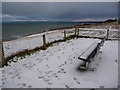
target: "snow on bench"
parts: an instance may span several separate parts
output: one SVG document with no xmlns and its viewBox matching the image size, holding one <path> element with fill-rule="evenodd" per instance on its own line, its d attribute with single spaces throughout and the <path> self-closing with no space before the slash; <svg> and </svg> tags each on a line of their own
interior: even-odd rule
<svg viewBox="0 0 120 90">
<path fill-rule="evenodd" d="M 103 40 L 102 40 L 99 42 L 95 42 L 87 49 L 78 57 L 78 59 L 83 60 L 85 63 L 85 68 L 86 66 L 86 62 L 89 62 L 87 63 L 92 62 L 89 60 L 93 59 L 99 50 L 100 48 L 103 44 L 105 40 L 104 38 Z"/>
<path fill-rule="evenodd" d="M 89 58 L 95 50 L 95 48 L 96 50 L 99 43 L 98 42 L 94 42 L 82 55 L 78 58 L 84 61 L 88 61 Z"/>
</svg>

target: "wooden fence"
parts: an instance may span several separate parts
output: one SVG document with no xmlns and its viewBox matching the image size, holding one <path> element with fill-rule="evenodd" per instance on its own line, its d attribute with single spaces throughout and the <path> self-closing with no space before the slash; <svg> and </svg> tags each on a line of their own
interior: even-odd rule
<svg viewBox="0 0 120 90">
<path fill-rule="evenodd" d="M 103 38 L 102 37 L 106 36 L 107 39 L 109 39 L 109 29 L 104 30 L 100 31 L 102 30 L 83 30 L 80 28 L 75 28 L 71 29 L 65 30 L 51 31 L 51 33 L 48 32 L 37 36 L 29 37 L 16 40 L 5 42 L 2 43 L 2 54 L 3 58 L 1 59 L 6 58 L 11 55 L 18 52 L 22 51 L 26 49 L 33 49 L 40 46 L 44 46 L 44 48 L 46 48 L 46 44 L 49 42 L 52 42 L 56 40 L 62 39 L 66 40 L 66 37 L 71 36 L 69 35 L 82 36 L 96 37 L 100 38 L 99 37 Z"/>
</svg>

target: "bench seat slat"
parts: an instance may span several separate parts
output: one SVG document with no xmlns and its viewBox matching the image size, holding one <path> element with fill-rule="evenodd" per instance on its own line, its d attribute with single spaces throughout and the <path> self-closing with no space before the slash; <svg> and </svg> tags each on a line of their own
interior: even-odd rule
<svg viewBox="0 0 120 90">
<path fill-rule="evenodd" d="M 90 54 L 91 56 L 91 53 L 95 50 L 99 43 L 100 42 L 94 42 L 82 55 L 78 58 L 84 61 L 86 61 L 88 58 Z"/>
</svg>

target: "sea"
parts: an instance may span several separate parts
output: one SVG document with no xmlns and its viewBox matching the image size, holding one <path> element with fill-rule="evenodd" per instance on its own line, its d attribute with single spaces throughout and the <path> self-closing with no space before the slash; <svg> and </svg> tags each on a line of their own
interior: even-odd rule
<svg viewBox="0 0 120 90">
<path fill-rule="evenodd" d="M 33 34 L 42 33 L 40 32 L 46 31 L 52 29 L 54 29 L 64 27 L 69 27 L 77 25 L 86 24 L 84 21 L 84 23 L 78 22 L 13 22 L 15 23 L 11 22 L 13 23 L 9 22 L 11 23 L 2 23 L 2 40 L 5 41 L 12 40 L 22 37 Z"/>
</svg>

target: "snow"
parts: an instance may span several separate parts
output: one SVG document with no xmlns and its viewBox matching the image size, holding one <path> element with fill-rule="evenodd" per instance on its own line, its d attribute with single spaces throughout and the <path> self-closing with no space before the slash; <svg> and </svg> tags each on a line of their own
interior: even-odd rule
<svg viewBox="0 0 120 90">
<path fill-rule="evenodd" d="M 48 42 L 54 42 L 52 41 L 63 39 L 64 35 L 63 37 L 63 31 L 61 30 L 59 31 L 54 31 L 56 32 L 46 34 L 47 43 Z"/>
<path fill-rule="evenodd" d="M 42 50 L 34 54 L 23 59 L 22 60 L 18 59 L 19 61 L 15 63 L 12 62 L 9 66 L 3 68 L 3 88 L 117 88 L 118 84 L 118 41 L 105 41 L 104 45 L 101 49 L 99 53 L 91 63 L 90 62 L 89 68 L 93 68 L 96 70 L 94 71 L 82 71 L 78 70 L 79 66 L 83 63 L 82 61 L 78 60 L 78 58 L 93 42 L 98 41 L 100 40 L 98 39 L 89 39 L 79 38 L 77 39 L 73 39 L 65 42 L 54 44 L 54 46 L 50 47 L 45 50 Z"/>
<path fill-rule="evenodd" d="M 0 90 L 2 89 L 2 68 L 0 68 Z"/>
</svg>

